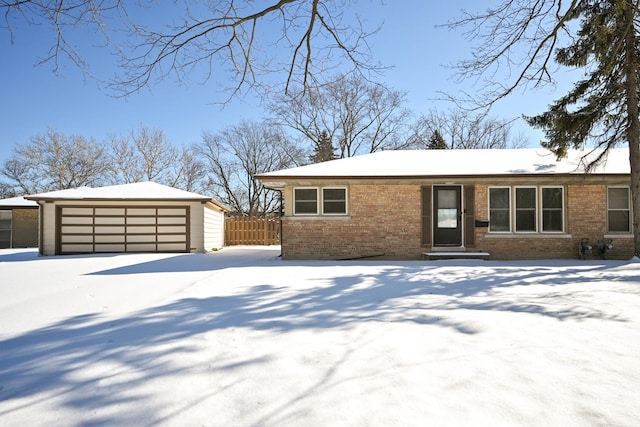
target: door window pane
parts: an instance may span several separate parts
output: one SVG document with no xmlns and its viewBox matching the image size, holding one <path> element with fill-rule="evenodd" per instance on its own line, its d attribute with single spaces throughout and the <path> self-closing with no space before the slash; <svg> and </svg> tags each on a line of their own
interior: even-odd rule
<svg viewBox="0 0 640 427">
<path fill-rule="evenodd" d="M 437 228 L 457 228 L 458 224 L 457 219 L 458 195 L 457 197 L 458 191 L 451 189 L 437 189 Z"/>
<path fill-rule="evenodd" d="M 451 228 L 455 229 L 458 225 L 457 220 L 457 209 L 438 209 L 437 213 L 438 217 L 437 220 L 437 224 L 438 228 Z"/>
<path fill-rule="evenodd" d="M 489 230 L 495 232 L 504 232 L 510 230 L 510 220 L 509 216 L 510 202 L 510 188 L 490 188 L 489 193 Z"/>
<path fill-rule="evenodd" d="M 438 204 L 438 208 L 450 208 L 457 209 L 457 190 L 437 190 Z"/>
</svg>

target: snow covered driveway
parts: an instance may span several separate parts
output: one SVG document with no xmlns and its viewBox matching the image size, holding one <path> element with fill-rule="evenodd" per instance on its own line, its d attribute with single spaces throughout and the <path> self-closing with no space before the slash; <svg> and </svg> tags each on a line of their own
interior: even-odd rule
<svg viewBox="0 0 640 427">
<path fill-rule="evenodd" d="M 580 260 L 515 262 L 460 261 L 402 262 L 366 261 L 332 262 L 279 260 L 279 248 L 233 247 L 211 254 L 156 254 L 38 257 L 33 250 L 0 250 L 0 426 L 360 426 L 489 425 L 636 426 L 640 419 L 640 261 Z"/>
</svg>

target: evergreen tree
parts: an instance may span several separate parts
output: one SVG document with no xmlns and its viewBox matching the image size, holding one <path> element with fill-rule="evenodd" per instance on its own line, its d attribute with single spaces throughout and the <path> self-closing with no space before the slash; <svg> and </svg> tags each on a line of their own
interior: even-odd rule
<svg viewBox="0 0 640 427">
<path fill-rule="evenodd" d="M 603 148 L 602 153 L 587 169 L 606 159 L 608 149 L 618 145 L 628 145 L 630 161 L 634 243 L 636 255 L 640 255 L 640 119 L 639 115 L 640 69 L 640 0 L 540 0 L 535 2 L 504 0 L 494 7 L 486 8 L 481 13 L 465 13 L 462 18 L 449 24 L 450 28 L 465 28 L 465 33 L 474 43 L 472 56 L 457 65 L 459 79 L 483 80 L 483 87 L 475 97 L 455 100 L 459 102 L 471 101 L 472 109 L 488 108 L 520 89 L 528 90 L 554 82 L 552 62 L 581 71 L 583 76 L 567 94 L 553 102 L 546 113 L 525 118 L 530 124 L 543 130 L 547 139 L 542 145 L 551 150 L 560 158 L 565 156 L 569 148 L 580 148 L 588 144 Z"/>
<path fill-rule="evenodd" d="M 447 149 L 448 147 L 444 139 L 441 134 L 438 130 L 435 130 L 429 140 L 428 145 L 428 149 Z"/>
<path fill-rule="evenodd" d="M 556 49 L 555 59 L 559 64 L 570 67 L 586 69 L 585 79 L 578 81 L 569 93 L 552 103 L 548 111 L 537 116 L 526 118 L 529 124 L 544 130 L 547 140 L 541 144 L 555 153 L 559 157 L 564 157 L 568 148 L 581 148 L 588 139 L 594 141 L 605 150 L 591 166 L 606 158 L 606 149 L 628 143 L 631 173 L 631 189 L 633 204 L 633 223 L 636 255 L 640 254 L 640 134 L 639 102 L 638 93 L 640 89 L 640 37 L 638 23 L 640 17 L 637 0 L 619 0 L 599 1 L 579 1 L 569 16 L 569 20 L 580 20 L 579 28 L 568 47 Z"/>
<path fill-rule="evenodd" d="M 336 159 L 335 149 L 332 143 L 331 139 L 326 131 L 323 131 L 317 141 L 314 141 L 314 154 L 310 155 L 310 160 L 314 163 L 318 163 L 330 160 Z"/>
</svg>

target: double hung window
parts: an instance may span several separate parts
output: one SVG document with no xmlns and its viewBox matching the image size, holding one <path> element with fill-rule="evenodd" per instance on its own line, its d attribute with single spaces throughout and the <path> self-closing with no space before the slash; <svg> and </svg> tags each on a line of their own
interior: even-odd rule
<svg viewBox="0 0 640 427">
<path fill-rule="evenodd" d="M 627 233 L 631 231 L 630 222 L 630 206 L 629 187 L 611 187 L 607 189 L 607 224 L 608 232 L 617 233 Z"/>
<path fill-rule="evenodd" d="M 294 215 L 347 215 L 347 189 L 342 187 L 328 187 L 324 188 L 308 187 L 301 187 L 299 188 L 294 188 L 294 204 Z"/>
<path fill-rule="evenodd" d="M 489 187 L 489 232 L 518 233 L 553 232 L 564 232 L 564 187 Z"/>
</svg>

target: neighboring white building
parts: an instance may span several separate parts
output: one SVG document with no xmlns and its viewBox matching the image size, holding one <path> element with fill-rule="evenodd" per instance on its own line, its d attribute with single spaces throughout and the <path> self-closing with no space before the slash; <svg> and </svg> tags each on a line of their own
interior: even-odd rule
<svg viewBox="0 0 640 427">
<path fill-rule="evenodd" d="M 23 197 L 14 197 L 0 200 L 0 249 L 7 248 L 34 247 L 38 245 L 38 204 L 32 200 L 27 200 Z"/>
<path fill-rule="evenodd" d="M 40 207 L 40 222 L 39 251 L 41 255 L 118 252 L 204 252 L 221 248 L 224 244 L 224 215 L 231 210 L 223 204 L 207 196 L 185 191 L 151 182 L 136 183 L 95 188 L 85 187 L 30 195 L 25 198 L 37 202 Z"/>
</svg>

